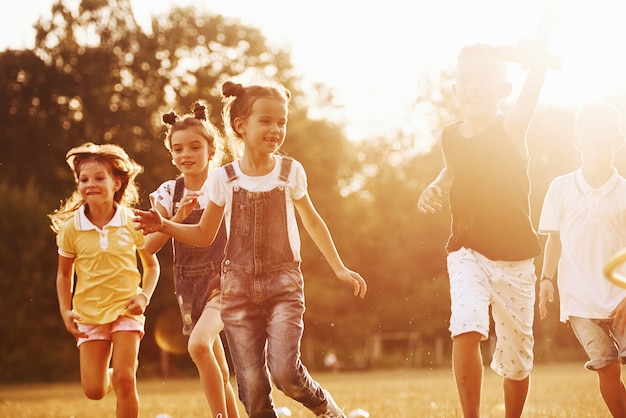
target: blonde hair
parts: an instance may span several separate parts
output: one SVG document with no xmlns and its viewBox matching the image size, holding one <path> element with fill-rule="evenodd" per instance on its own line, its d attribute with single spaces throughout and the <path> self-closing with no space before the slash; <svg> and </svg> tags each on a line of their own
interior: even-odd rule
<svg viewBox="0 0 626 418">
<path fill-rule="evenodd" d="M 74 173 L 75 182 L 78 183 L 82 167 L 87 162 L 96 162 L 105 166 L 110 170 L 111 175 L 121 181 L 121 187 L 114 193 L 114 201 L 122 206 L 133 207 L 139 202 L 139 195 L 137 186 L 135 182 L 136 176 L 143 171 L 143 167 L 132 160 L 120 146 L 112 144 L 105 144 L 99 145 L 89 142 L 71 149 L 66 155 L 66 161 Z M 62 224 L 73 215 L 84 202 L 77 188 L 68 199 L 56 210 L 47 216 L 51 219 L 51 227 L 55 233 L 59 231 Z"/>
</svg>

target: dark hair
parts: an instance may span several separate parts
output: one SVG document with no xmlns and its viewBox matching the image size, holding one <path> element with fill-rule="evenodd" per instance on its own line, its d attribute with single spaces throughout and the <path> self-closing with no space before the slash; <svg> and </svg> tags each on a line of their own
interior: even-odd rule
<svg viewBox="0 0 626 418">
<path fill-rule="evenodd" d="M 222 93 L 224 105 L 222 113 L 224 123 L 224 127 L 229 136 L 241 139 L 240 133 L 236 131 L 234 124 L 235 118 L 245 118 L 250 115 L 252 106 L 257 99 L 262 98 L 268 98 L 282 101 L 288 105 L 291 98 L 291 94 L 289 90 L 283 86 L 278 84 L 270 84 L 264 85 L 256 84 L 245 87 L 241 84 L 235 83 L 231 81 L 225 81 L 222 86 Z"/>
<path fill-rule="evenodd" d="M 163 122 L 169 126 L 164 142 L 166 148 L 171 152 L 171 137 L 175 132 L 188 129 L 195 129 L 199 135 L 201 135 L 213 149 L 217 149 L 220 141 L 220 137 L 218 131 L 209 120 L 208 105 L 202 101 L 198 101 L 192 105 L 192 114 L 180 116 L 173 111 L 162 116 Z"/>
<path fill-rule="evenodd" d="M 114 195 L 114 201 L 121 205 L 132 207 L 138 203 L 139 199 L 138 189 L 135 182 L 136 176 L 143 171 L 143 167 L 132 160 L 120 146 L 113 144 L 105 144 L 99 145 L 89 142 L 70 150 L 66 155 L 66 161 L 74 173 L 75 180 L 78 184 L 81 170 L 86 162 L 96 162 L 102 164 L 108 168 L 112 176 L 121 180 L 121 187 Z M 53 213 L 48 215 L 52 222 L 52 230 L 57 232 L 64 221 L 70 218 L 77 209 L 84 203 L 79 191 L 75 190 L 71 196 Z"/>
</svg>

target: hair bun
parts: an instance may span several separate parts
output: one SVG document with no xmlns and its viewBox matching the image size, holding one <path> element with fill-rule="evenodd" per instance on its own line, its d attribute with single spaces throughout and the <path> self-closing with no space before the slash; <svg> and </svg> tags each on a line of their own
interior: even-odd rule
<svg viewBox="0 0 626 418">
<path fill-rule="evenodd" d="M 196 102 L 193 106 L 192 110 L 195 118 L 201 120 L 206 121 L 207 119 L 207 107 L 202 104 L 198 102 Z"/>
<path fill-rule="evenodd" d="M 245 89 L 242 85 L 238 83 L 234 83 L 230 81 L 226 81 L 222 86 L 222 93 L 224 97 L 229 97 L 234 96 L 236 97 L 245 94 Z"/>
<path fill-rule="evenodd" d="M 164 122 L 170 125 L 174 125 L 176 122 L 178 118 L 178 114 L 177 116 L 175 112 L 169 112 L 171 113 L 164 114 L 162 117 L 163 122 Z"/>
</svg>

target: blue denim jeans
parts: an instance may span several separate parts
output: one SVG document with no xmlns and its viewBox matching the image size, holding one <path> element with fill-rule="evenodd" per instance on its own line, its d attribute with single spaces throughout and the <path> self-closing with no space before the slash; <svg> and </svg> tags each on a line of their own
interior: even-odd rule
<svg viewBox="0 0 626 418">
<path fill-rule="evenodd" d="M 191 331 L 200 317 L 209 299 L 219 292 L 221 269 L 221 263 L 223 259 L 227 237 L 225 225 L 223 221 L 214 241 L 210 246 L 202 247 L 187 244 L 177 240 L 172 240 L 173 250 L 173 272 L 175 292 L 183 323 L 183 335 L 190 335 Z M 187 217 L 183 223 L 188 224 L 198 224 L 204 210 L 196 208 Z M 177 180 L 173 201 L 177 204 L 183 196 L 184 186 L 182 177 Z"/>
<path fill-rule="evenodd" d="M 188 264 L 190 265 L 176 264 L 173 266 L 175 291 L 180 310 L 183 323 L 183 328 L 182 333 L 189 336 L 193 328 L 200 317 L 209 299 L 215 295 L 219 290 L 221 271 L 221 261 L 213 261 L 200 264 Z"/>
<path fill-rule="evenodd" d="M 222 278 L 222 288 L 221 313 L 237 379 L 239 396 L 250 418 L 276 418 L 271 393 L 270 374 L 276 387 L 289 397 L 301 403 L 309 409 L 314 409 L 325 402 L 325 395 L 321 386 L 312 378 L 300 359 L 300 343 L 304 329 L 303 316 L 305 309 L 303 286 L 303 277 L 296 262 L 292 265 L 257 275 L 253 275 L 225 266 Z"/>
</svg>

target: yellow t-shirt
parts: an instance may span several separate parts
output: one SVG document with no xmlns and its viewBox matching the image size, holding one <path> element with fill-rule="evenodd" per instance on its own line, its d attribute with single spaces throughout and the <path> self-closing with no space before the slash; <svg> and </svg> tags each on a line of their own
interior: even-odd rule
<svg viewBox="0 0 626 418">
<path fill-rule="evenodd" d="M 80 207 L 72 218 L 64 223 L 57 236 L 58 253 L 62 256 L 74 259 L 76 274 L 76 282 L 73 299 L 73 311 L 81 317 L 81 323 L 92 324 L 103 324 L 112 322 L 122 315 L 134 318 L 143 324 L 146 320 L 143 315 L 131 315 L 123 308 L 127 302 L 141 291 L 140 287 L 141 275 L 138 268 L 136 250 L 144 248 L 145 240 L 141 231 L 135 229 L 132 210 L 118 205 L 115 214 L 109 223 L 101 230 L 90 222 L 84 212 L 84 206 Z"/>
</svg>

